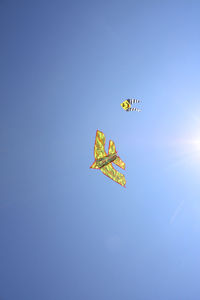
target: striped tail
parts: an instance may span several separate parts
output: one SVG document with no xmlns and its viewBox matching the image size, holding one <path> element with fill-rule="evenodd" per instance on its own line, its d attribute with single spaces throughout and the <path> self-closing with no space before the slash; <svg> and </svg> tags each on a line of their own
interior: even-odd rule
<svg viewBox="0 0 200 300">
<path fill-rule="evenodd" d="M 140 100 L 134 99 L 127 99 L 130 104 L 133 105 L 131 104 L 142 102 Z"/>
<path fill-rule="evenodd" d="M 141 110 L 142 109 L 134 108 L 129 108 L 125 111 L 135 111 L 140 112 Z"/>
</svg>

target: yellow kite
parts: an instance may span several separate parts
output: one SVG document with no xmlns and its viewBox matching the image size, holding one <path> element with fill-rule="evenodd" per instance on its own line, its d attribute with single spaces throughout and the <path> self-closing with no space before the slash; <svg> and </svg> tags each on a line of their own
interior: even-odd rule
<svg viewBox="0 0 200 300">
<path fill-rule="evenodd" d="M 119 172 L 113 167 L 112 163 L 116 163 L 115 164 L 123 169 L 125 169 L 125 164 L 120 158 L 117 154 L 117 153 L 114 142 L 110 140 L 109 143 L 108 155 L 105 151 L 105 136 L 103 132 L 97 130 L 96 132 L 96 136 L 94 148 L 94 154 L 95 160 L 93 164 L 92 164 L 90 168 L 96 169 L 100 169 L 103 173 L 104 174 L 121 185 L 125 187 L 126 181 L 124 175 Z"/>
<path fill-rule="evenodd" d="M 131 108 L 131 105 L 135 103 L 139 103 L 142 101 L 135 99 L 126 99 L 125 101 L 121 103 L 122 108 L 126 111 L 136 111 L 140 112 L 141 110 L 137 108 Z"/>
</svg>

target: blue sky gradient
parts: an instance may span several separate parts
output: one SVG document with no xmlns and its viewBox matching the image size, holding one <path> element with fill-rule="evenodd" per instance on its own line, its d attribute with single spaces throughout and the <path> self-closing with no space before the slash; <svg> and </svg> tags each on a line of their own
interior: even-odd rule
<svg viewBox="0 0 200 300">
<path fill-rule="evenodd" d="M 200 84 L 200 34 L 199 1 L 48 1 L 2 1 L 0 3 L 0 35 L 1 39 L 0 72 L 1 79 L 0 102 L 0 131 L 1 135 L 0 154 L 0 300 L 6 300 L 153 300 L 200 300 L 200 240 Z M 105 132 L 107 148 L 110 138 L 114 141 L 119 154 L 126 164 L 125 176 L 127 180 L 126 189 L 110 180 L 99 171 L 88 169 L 94 160 L 93 151 L 96 129 Z M 120 105 L 124 98 L 136 98 L 142 100 L 140 113 L 123 111 Z"/>
</svg>

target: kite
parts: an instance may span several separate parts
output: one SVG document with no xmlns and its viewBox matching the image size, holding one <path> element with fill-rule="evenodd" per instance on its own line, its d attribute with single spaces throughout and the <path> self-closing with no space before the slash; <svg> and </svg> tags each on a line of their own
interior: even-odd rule
<svg viewBox="0 0 200 300">
<path fill-rule="evenodd" d="M 110 140 L 109 143 L 108 155 L 105 151 L 105 137 L 104 133 L 98 130 L 97 129 L 96 134 L 94 149 L 94 154 L 95 160 L 93 164 L 92 164 L 90 168 L 95 169 L 100 169 L 103 173 L 114 181 L 125 187 L 126 181 L 124 175 L 119 172 L 113 167 L 112 163 L 116 164 L 116 165 L 125 170 L 125 164 L 120 158 L 117 154 L 117 153 L 114 142 Z"/>
<path fill-rule="evenodd" d="M 125 101 L 121 103 L 122 108 L 126 111 L 136 111 L 140 112 L 141 110 L 137 108 L 131 108 L 131 106 L 132 104 L 141 102 L 140 100 L 134 99 L 126 99 Z"/>
</svg>

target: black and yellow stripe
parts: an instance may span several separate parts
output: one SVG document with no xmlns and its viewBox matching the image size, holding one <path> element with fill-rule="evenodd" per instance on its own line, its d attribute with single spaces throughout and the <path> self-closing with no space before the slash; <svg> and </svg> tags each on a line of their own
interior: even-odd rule
<svg viewBox="0 0 200 300">
<path fill-rule="evenodd" d="M 129 108 L 125 111 L 135 111 L 140 112 L 141 110 L 142 109 L 134 108 Z"/>
<path fill-rule="evenodd" d="M 135 103 L 140 103 L 142 101 L 135 99 L 127 99 L 127 100 L 131 105 Z"/>
</svg>

